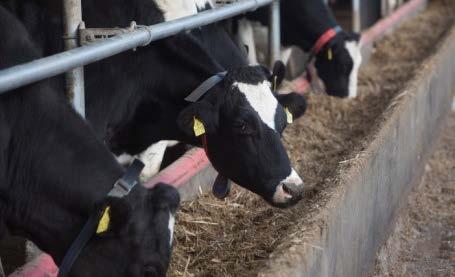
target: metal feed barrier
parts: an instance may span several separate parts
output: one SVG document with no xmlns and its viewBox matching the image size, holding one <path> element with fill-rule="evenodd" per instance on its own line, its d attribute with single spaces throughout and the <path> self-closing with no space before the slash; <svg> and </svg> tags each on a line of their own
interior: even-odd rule
<svg viewBox="0 0 455 277">
<path fill-rule="evenodd" d="M 136 26 L 133 30 L 100 40 L 84 46 L 78 47 L 78 37 L 80 29 L 85 27 L 82 18 L 81 0 L 63 0 L 64 14 L 64 35 L 66 51 L 40 59 L 6 69 L 0 71 L 0 94 L 34 82 L 66 72 L 67 90 L 69 96 L 75 109 L 83 116 L 85 115 L 83 66 L 131 49 L 147 45 L 153 41 L 168 37 L 182 32 L 203 26 L 235 16 L 246 12 L 253 11 L 260 7 L 270 5 L 270 40 L 269 45 L 271 62 L 280 58 L 280 19 L 279 0 L 220 0 L 216 2 L 225 4 L 221 7 L 209 10 L 190 16 L 149 26 Z"/>
</svg>

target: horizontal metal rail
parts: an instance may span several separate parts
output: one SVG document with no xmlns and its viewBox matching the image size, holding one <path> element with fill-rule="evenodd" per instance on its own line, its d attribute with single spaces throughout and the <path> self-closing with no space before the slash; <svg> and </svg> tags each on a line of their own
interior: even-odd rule
<svg viewBox="0 0 455 277">
<path fill-rule="evenodd" d="M 0 71 L 0 94 L 13 89 L 47 78 L 60 74 L 77 67 L 101 60 L 127 50 L 146 45 L 153 41 L 164 38 L 192 29 L 206 25 L 232 17 L 239 14 L 254 10 L 260 7 L 270 4 L 274 0 L 246 0 L 223 7 L 205 11 L 195 15 L 153 25 L 144 27 L 130 33 L 124 34 L 85 46 L 80 47 L 57 54 L 6 69 Z"/>
</svg>

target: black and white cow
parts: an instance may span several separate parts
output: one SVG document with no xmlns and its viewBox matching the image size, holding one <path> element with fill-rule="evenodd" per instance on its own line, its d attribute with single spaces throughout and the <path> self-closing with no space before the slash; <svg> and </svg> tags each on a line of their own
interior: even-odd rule
<svg viewBox="0 0 455 277">
<path fill-rule="evenodd" d="M 332 13 L 323 0 L 288 0 L 284 1 L 280 1 L 281 15 L 281 25 L 282 43 L 286 46 L 290 46 L 295 45 L 307 52 L 315 51 L 315 66 L 317 74 L 325 86 L 325 91 L 330 95 L 341 97 L 355 97 L 357 94 L 357 86 L 358 72 L 361 62 L 361 55 L 359 43 L 359 35 L 341 30 L 337 28 L 338 24 L 335 19 Z M 247 14 L 246 17 L 252 20 L 257 20 L 264 24 L 268 24 L 268 12 L 267 8 L 261 8 L 254 12 Z M 330 38 L 326 42 L 322 44 L 321 48 L 314 51 L 314 47 L 317 43 L 325 40 L 325 38 Z"/>
<path fill-rule="evenodd" d="M 277 97 L 271 89 L 272 73 L 259 66 L 248 66 L 242 54 L 225 31 L 217 25 L 212 25 L 153 43 L 134 52 L 127 52 L 85 67 L 87 117 L 100 138 L 116 153 L 126 152 L 132 154 L 140 153 L 153 143 L 162 140 L 176 140 L 202 147 L 202 139 L 193 133 L 194 117 L 205 125 L 208 157 L 221 175 L 258 194 L 273 205 L 283 207 L 291 206 L 301 199 L 304 187 L 301 179 L 292 167 L 280 138 L 286 124 L 285 107 L 296 117 L 302 115 L 306 107 L 305 98 L 294 93 Z M 82 1 L 84 18 L 87 27 L 105 27 L 126 26 L 134 19 L 138 24 L 151 25 L 183 15 L 189 15 L 210 6 L 210 2 L 189 0 L 172 1 L 158 0 L 154 1 L 146 0 L 125 1 L 121 0 Z M 59 8 L 60 0 L 48 7 L 49 1 L 41 3 L 29 0 L 12 7 L 42 47 L 46 54 L 61 50 L 60 35 L 61 22 Z M 183 99 L 201 83 L 221 71 L 227 71 L 225 78 L 211 89 L 197 103 L 189 103 Z"/>
<path fill-rule="evenodd" d="M 52 80 L 46 80 L 0 95 L 0 240 L 10 235 L 22 236 L 34 242 L 38 247 L 52 256 L 56 264 L 60 264 L 65 254 L 83 227 L 91 213 L 100 205 L 108 205 L 110 218 L 105 230 L 92 237 L 79 255 L 69 276 L 165 276 L 170 257 L 173 230 L 174 214 L 179 204 L 179 193 L 172 187 L 161 184 L 149 191 L 138 185 L 125 198 L 107 197 L 108 193 L 124 171 L 104 145 L 96 137 L 90 126 L 83 121 L 69 106 L 63 93 L 58 93 Z M 39 53 L 22 24 L 0 6 L 0 70 L 21 63 L 40 58 Z"/>
</svg>

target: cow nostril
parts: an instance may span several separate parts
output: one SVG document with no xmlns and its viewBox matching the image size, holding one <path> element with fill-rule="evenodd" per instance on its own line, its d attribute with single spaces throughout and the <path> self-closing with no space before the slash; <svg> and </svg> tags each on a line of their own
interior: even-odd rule
<svg viewBox="0 0 455 277">
<path fill-rule="evenodd" d="M 293 194 L 292 188 L 288 185 L 290 184 L 283 183 L 282 185 L 283 191 L 292 196 Z"/>
</svg>

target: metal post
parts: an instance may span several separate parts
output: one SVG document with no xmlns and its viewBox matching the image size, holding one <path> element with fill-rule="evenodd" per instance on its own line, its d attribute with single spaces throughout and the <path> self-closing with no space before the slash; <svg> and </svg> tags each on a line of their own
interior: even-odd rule
<svg viewBox="0 0 455 277">
<path fill-rule="evenodd" d="M 0 259 L 0 277 L 5 277 L 6 275 L 3 269 L 2 262 L 1 261 L 1 257 Z"/>
<path fill-rule="evenodd" d="M 352 17 L 352 21 L 353 31 L 356 32 L 360 32 L 362 27 L 361 24 L 361 16 L 360 9 L 361 11 L 360 2 L 362 1 L 358 0 L 352 0 L 352 12 L 353 16 Z"/>
<path fill-rule="evenodd" d="M 65 49 L 68 50 L 78 47 L 78 30 L 82 20 L 82 13 L 81 0 L 63 0 L 63 24 L 64 28 L 63 33 L 65 45 Z M 84 83 L 84 72 L 83 67 L 77 67 L 66 73 L 66 84 L 67 94 L 75 110 L 83 117 L 85 117 L 85 106 Z"/>
<path fill-rule="evenodd" d="M 269 13 L 270 18 L 269 37 L 269 63 L 273 67 L 274 62 L 281 59 L 281 43 L 280 12 L 280 0 L 274 0 L 269 7 L 270 15 Z"/>
</svg>

